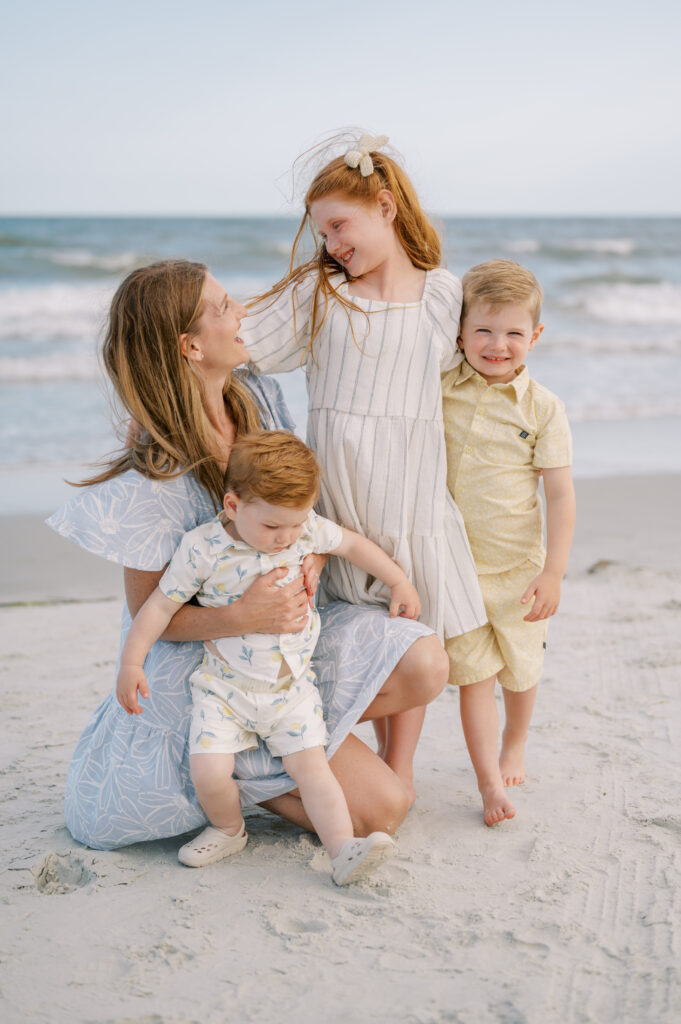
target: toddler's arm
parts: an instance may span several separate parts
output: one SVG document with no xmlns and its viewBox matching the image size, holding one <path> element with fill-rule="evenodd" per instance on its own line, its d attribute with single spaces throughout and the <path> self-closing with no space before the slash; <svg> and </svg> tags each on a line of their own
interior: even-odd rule
<svg viewBox="0 0 681 1024">
<path fill-rule="evenodd" d="M 156 587 L 137 613 L 134 618 L 122 650 L 116 688 L 117 698 L 122 707 L 130 714 L 138 714 L 143 713 L 137 698 L 138 691 L 145 699 L 150 696 L 143 665 L 146 656 L 153 645 L 164 632 L 173 616 L 182 606 L 164 595 L 160 588 Z"/>
<path fill-rule="evenodd" d="M 543 571 L 530 583 L 520 602 L 527 603 L 534 597 L 532 608 L 525 617 L 525 621 L 535 621 L 550 617 L 557 611 L 560 599 L 561 584 L 567 565 L 575 521 L 575 497 L 570 466 L 543 470 L 543 478 L 546 501 L 547 536 L 547 552 Z"/>
<path fill-rule="evenodd" d="M 398 615 L 413 619 L 419 618 L 421 606 L 417 591 L 409 581 L 405 573 L 382 549 L 368 539 L 352 531 L 342 528 L 342 543 L 333 550 L 332 554 L 346 559 L 361 569 L 385 583 L 391 590 L 390 614 L 392 618 Z"/>
</svg>

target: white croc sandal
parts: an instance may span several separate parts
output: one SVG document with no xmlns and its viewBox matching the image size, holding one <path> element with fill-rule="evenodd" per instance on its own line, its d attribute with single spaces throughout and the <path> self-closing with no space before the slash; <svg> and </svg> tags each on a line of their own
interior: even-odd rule
<svg viewBox="0 0 681 1024">
<path fill-rule="evenodd" d="M 370 874 L 386 860 L 392 856 L 395 850 L 395 843 L 387 833 L 378 831 L 371 833 L 367 838 L 355 838 L 345 842 L 337 856 L 331 860 L 333 881 L 340 886 L 358 881 Z"/>
<path fill-rule="evenodd" d="M 181 847 L 178 852 L 178 858 L 181 863 L 191 867 L 200 867 L 214 863 L 239 852 L 246 846 L 248 838 L 245 828 L 245 824 L 242 819 L 242 826 L 239 832 L 233 836 L 228 835 L 222 830 L 209 825 L 193 839 Z"/>
</svg>

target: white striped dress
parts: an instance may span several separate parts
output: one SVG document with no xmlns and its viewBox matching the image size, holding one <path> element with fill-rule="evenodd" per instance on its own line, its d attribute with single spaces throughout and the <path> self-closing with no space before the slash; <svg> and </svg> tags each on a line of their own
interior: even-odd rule
<svg viewBox="0 0 681 1024">
<path fill-rule="evenodd" d="M 487 621 L 475 568 L 461 516 L 447 489 L 440 375 L 460 362 L 457 340 L 462 288 L 458 279 L 444 269 L 428 271 L 422 300 L 403 304 L 351 297 L 362 312 L 347 311 L 341 304 L 331 299 L 322 330 L 315 340 L 313 357 L 307 352 L 314 275 L 304 280 L 295 293 L 295 330 L 291 290 L 249 314 L 240 331 L 257 373 L 278 373 L 305 367 L 309 400 L 308 443 L 317 453 L 324 475 L 318 507 L 320 514 L 373 540 L 401 565 L 416 587 L 422 603 L 421 620 L 442 636 L 457 636 Z M 331 558 L 322 579 L 328 599 L 360 604 L 388 604 L 390 595 L 387 587 L 342 559 Z M 346 297 L 348 284 L 341 273 L 332 282 Z"/>
</svg>

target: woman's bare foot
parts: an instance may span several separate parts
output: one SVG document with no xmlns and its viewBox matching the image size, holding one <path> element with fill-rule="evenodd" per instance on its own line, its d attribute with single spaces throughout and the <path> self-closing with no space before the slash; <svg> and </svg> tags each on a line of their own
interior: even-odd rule
<svg viewBox="0 0 681 1024">
<path fill-rule="evenodd" d="M 516 811 L 514 806 L 509 799 L 502 785 L 496 784 L 486 788 L 480 788 L 480 792 L 482 797 L 485 823 L 490 827 L 506 819 L 512 819 L 515 815 Z"/>
<path fill-rule="evenodd" d="M 525 739 L 513 742 L 505 736 L 502 741 L 502 748 L 499 760 L 499 767 L 502 781 L 504 786 L 513 786 L 522 784 L 525 780 Z"/>
</svg>

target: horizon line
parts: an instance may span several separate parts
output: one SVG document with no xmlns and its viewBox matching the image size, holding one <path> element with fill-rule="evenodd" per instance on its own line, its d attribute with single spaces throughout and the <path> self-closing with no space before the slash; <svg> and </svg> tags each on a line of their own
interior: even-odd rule
<svg viewBox="0 0 681 1024">
<path fill-rule="evenodd" d="M 32 212 L 9 213 L 0 211 L 0 219 L 8 220 L 15 219 L 160 219 L 196 220 L 221 219 L 237 220 L 270 219 L 298 221 L 301 215 L 274 211 L 270 212 L 137 212 Z M 448 219 L 589 219 L 608 219 L 612 218 L 623 219 L 677 219 L 681 217 L 680 211 L 652 212 L 641 211 L 627 212 L 596 212 L 592 211 L 570 212 L 446 212 L 428 211 L 430 217 Z"/>
</svg>

